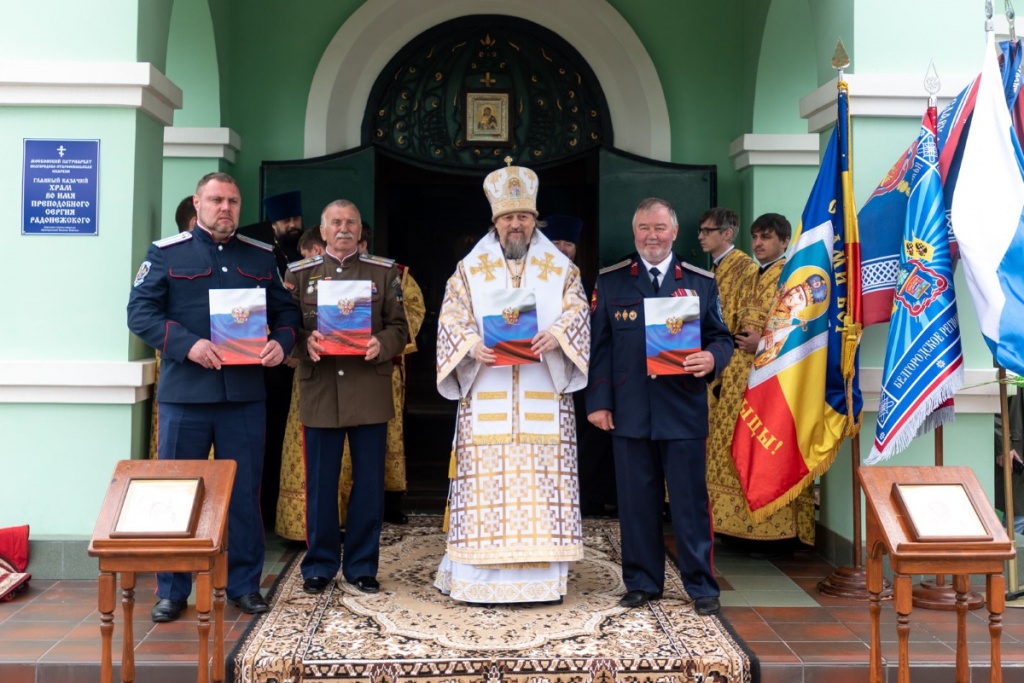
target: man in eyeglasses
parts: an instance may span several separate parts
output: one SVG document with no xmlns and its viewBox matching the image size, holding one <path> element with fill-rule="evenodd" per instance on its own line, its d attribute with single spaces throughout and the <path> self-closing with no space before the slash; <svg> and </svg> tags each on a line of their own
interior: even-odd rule
<svg viewBox="0 0 1024 683">
<path fill-rule="evenodd" d="M 750 278 L 756 276 L 758 269 L 757 263 L 749 256 L 735 247 L 734 242 L 738 232 L 739 220 L 737 214 L 728 208 L 715 207 L 703 212 L 699 221 L 698 240 L 703 251 L 710 255 L 712 263 L 711 267 L 718 289 L 723 320 L 733 336 L 741 332 L 739 316 L 742 284 Z M 713 410 L 719 396 L 721 382 L 717 378 L 709 388 L 709 407 Z"/>
</svg>

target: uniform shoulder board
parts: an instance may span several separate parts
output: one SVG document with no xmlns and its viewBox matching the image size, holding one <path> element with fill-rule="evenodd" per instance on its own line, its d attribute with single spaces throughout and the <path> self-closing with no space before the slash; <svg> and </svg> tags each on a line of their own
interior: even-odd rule
<svg viewBox="0 0 1024 683">
<path fill-rule="evenodd" d="M 606 267 L 599 270 L 599 274 L 605 274 L 619 269 L 631 264 L 633 259 L 626 259 L 617 263 Z"/>
<path fill-rule="evenodd" d="M 193 238 L 192 232 L 179 232 L 178 234 L 167 237 L 153 242 L 154 245 L 161 249 L 178 244 L 183 243 Z"/>
<path fill-rule="evenodd" d="M 275 247 L 265 242 L 237 233 L 234 235 L 239 241 L 272 253 Z"/>
<path fill-rule="evenodd" d="M 312 257 L 306 258 L 288 263 L 288 268 L 290 272 L 295 273 L 306 269 L 323 262 L 323 256 L 317 255 Z"/>
<path fill-rule="evenodd" d="M 714 274 L 709 271 L 695 266 L 685 261 L 680 264 L 686 269 L 711 279 L 714 279 Z"/>
<path fill-rule="evenodd" d="M 360 261 L 374 265 L 389 268 L 393 267 L 395 264 L 395 260 L 389 258 L 368 254 L 360 254 Z"/>
</svg>

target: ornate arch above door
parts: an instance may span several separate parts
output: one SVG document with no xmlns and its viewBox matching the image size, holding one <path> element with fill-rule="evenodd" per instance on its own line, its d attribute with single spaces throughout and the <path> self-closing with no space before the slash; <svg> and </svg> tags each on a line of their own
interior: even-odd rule
<svg viewBox="0 0 1024 683">
<path fill-rule="evenodd" d="M 543 27 L 521 19 L 495 15 L 479 15 L 448 21 L 421 34 L 396 55 L 381 73 L 371 93 L 363 123 L 362 144 L 375 144 L 409 159 L 459 168 L 492 167 L 508 156 L 516 163 L 531 165 L 565 159 L 591 147 L 614 144 L 605 97 L 591 69 L 568 43 Z"/>
<path fill-rule="evenodd" d="M 442 2 L 424 2 L 420 0 L 368 0 L 342 25 L 324 53 L 312 80 L 306 111 L 304 156 L 314 157 L 360 146 L 363 117 L 374 84 L 390 60 L 422 32 L 448 20 L 479 14 L 484 6 L 479 0 L 449 0 Z M 613 7 L 602 0 L 505 0 L 492 6 L 503 14 L 526 19 L 549 29 L 575 48 L 592 70 L 603 92 L 609 95 L 607 102 L 611 125 L 615 128 L 615 145 L 620 149 L 659 161 L 670 159 L 671 137 L 666 100 L 654 64 L 633 29 Z"/>
</svg>

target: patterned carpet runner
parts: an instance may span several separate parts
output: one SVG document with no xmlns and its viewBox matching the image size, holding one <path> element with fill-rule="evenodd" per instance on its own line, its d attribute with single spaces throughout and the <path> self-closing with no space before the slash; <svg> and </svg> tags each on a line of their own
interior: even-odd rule
<svg viewBox="0 0 1024 683">
<path fill-rule="evenodd" d="M 668 564 L 664 599 L 630 611 L 617 605 L 624 590 L 619 567 L 619 532 L 616 520 L 587 520 L 585 524 L 586 560 L 571 564 L 568 593 L 562 605 L 473 606 L 451 600 L 432 587 L 435 572 L 445 548 L 439 517 L 414 515 L 407 526 L 385 526 L 378 577 L 382 592 L 367 596 L 342 580 L 320 595 L 304 594 L 298 560 L 289 565 L 274 592 L 271 611 L 255 623 L 239 645 L 230 666 L 238 683 L 299 683 L 303 681 L 363 681 L 374 683 L 569 683 L 658 682 L 757 683 L 757 662 L 721 618 L 696 616 L 674 567 Z"/>
</svg>

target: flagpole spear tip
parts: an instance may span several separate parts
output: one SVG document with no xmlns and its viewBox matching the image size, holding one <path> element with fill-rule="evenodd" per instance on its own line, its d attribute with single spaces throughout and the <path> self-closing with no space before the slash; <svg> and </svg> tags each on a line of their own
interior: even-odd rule
<svg viewBox="0 0 1024 683">
<path fill-rule="evenodd" d="M 928 106 L 932 107 L 936 106 L 936 96 L 941 87 L 941 82 L 937 73 L 933 58 L 929 64 L 923 83 L 926 91 L 929 95 Z"/>
<path fill-rule="evenodd" d="M 985 10 L 986 18 L 985 27 L 986 33 L 994 32 L 993 14 L 994 16 L 993 4 L 992 0 L 985 0 Z"/>
<path fill-rule="evenodd" d="M 1017 42 L 1017 37 L 1015 29 L 1015 11 L 1013 6 L 1011 0 L 1004 0 L 1004 12 L 1008 23 L 1010 40 L 1013 42 Z"/>
<path fill-rule="evenodd" d="M 844 75 L 843 70 L 850 66 L 850 59 L 841 38 L 839 38 L 832 58 L 832 67 L 839 72 L 839 80 L 843 80 Z"/>
</svg>

